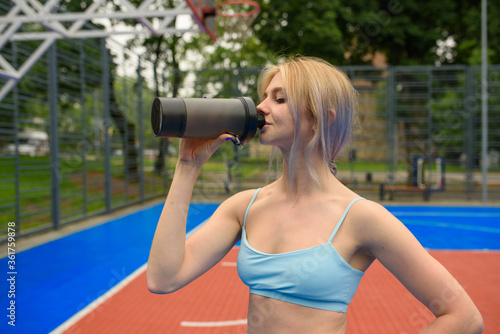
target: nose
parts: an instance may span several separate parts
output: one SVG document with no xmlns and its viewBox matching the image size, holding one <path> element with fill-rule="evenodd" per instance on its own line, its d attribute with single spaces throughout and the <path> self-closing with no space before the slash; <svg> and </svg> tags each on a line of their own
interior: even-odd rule
<svg viewBox="0 0 500 334">
<path fill-rule="evenodd" d="M 257 112 L 260 114 L 265 115 L 269 114 L 269 111 L 266 110 L 265 105 L 263 100 L 259 105 L 256 106 Z"/>
</svg>

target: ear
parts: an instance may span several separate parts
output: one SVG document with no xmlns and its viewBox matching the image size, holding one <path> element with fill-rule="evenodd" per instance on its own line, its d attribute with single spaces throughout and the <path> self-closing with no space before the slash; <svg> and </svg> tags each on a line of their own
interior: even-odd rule
<svg viewBox="0 0 500 334">
<path fill-rule="evenodd" d="M 328 121 L 329 125 L 332 125 L 334 122 L 336 117 L 336 113 L 334 109 L 332 108 L 330 108 L 329 111 L 329 117 Z"/>
</svg>

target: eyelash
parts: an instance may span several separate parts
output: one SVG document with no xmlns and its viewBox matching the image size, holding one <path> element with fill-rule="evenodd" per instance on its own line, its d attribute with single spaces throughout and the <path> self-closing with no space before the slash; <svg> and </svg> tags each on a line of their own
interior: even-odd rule
<svg viewBox="0 0 500 334">
<path fill-rule="evenodd" d="M 277 98 L 279 99 L 275 99 L 275 102 L 279 103 L 279 104 L 287 102 L 286 101 L 286 99 L 284 98 Z"/>
</svg>

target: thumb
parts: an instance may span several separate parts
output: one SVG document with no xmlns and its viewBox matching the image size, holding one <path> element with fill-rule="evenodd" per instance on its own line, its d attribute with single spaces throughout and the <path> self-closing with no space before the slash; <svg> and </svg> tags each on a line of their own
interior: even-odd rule
<svg viewBox="0 0 500 334">
<path fill-rule="evenodd" d="M 226 142 L 230 140 L 233 140 L 235 137 L 233 135 L 229 134 L 225 133 L 227 134 L 223 134 L 218 137 L 217 141 L 221 143 L 221 145 Z"/>
<path fill-rule="evenodd" d="M 214 152 L 221 146 L 226 142 L 230 140 L 234 139 L 234 136 L 230 134 L 222 134 L 216 139 L 212 142 L 211 147 L 212 153 Z"/>
</svg>

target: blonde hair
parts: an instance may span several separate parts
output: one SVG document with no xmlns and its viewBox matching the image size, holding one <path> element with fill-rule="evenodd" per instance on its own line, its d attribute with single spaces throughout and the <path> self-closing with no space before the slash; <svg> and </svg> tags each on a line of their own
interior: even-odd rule
<svg viewBox="0 0 500 334">
<path fill-rule="evenodd" d="M 272 64 L 263 69 L 259 77 L 258 86 L 259 99 L 264 100 L 264 94 L 272 79 L 277 73 L 281 73 L 283 89 L 295 123 L 294 140 L 290 154 L 288 164 L 290 182 L 294 176 L 298 145 L 301 139 L 299 134 L 300 124 L 300 112 L 307 112 L 306 116 L 312 120 L 316 130 L 306 146 L 305 155 L 308 169 L 317 181 L 317 176 L 309 163 L 309 157 L 314 151 L 319 150 L 322 156 L 326 168 L 336 175 L 335 159 L 347 143 L 352 130 L 357 94 L 350 80 L 344 72 L 322 59 L 311 57 L 297 56 L 286 60 L 279 64 Z M 335 110 L 335 118 L 332 123 L 330 109 Z"/>
</svg>

